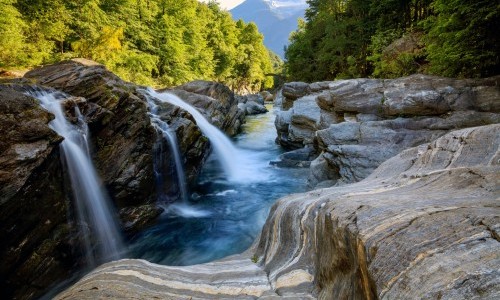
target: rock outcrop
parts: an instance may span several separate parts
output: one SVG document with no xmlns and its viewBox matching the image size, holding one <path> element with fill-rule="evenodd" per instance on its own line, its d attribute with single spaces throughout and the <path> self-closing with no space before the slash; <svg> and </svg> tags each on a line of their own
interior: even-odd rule
<svg viewBox="0 0 500 300">
<path fill-rule="evenodd" d="M 260 238 L 248 252 L 216 262 L 188 267 L 172 267 L 160 266 L 139 260 L 123 260 L 106 264 L 93 271 L 67 290 L 58 295 L 56 299 L 128 298 L 207 299 L 274 299 L 278 298 L 365 299 L 469 299 L 473 298 L 494 299 L 500 296 L 500 207 L 499 203 L 500 195 L 500 125 L 490 125 L 454 131 L 428 144 L 424 144 L 404 151 L 380 165 L 368 178 L 357 183 L 288 196 L 279 200 L 272 208 Z"/>
<path fill-rule="evenodd" d="M 414 75 L 405 78 L 384 80 L 378 79 L 356 79 L 308 84 L 297 82 L 285 84 L 282 93 L 281 106 L 284 110 L 276 117 L 276 126 L 278 133 L 278 142 L 285 147 L 293 149 L 309 146 L 314 146 L 320 155 L 311 165 L 309 184 L 313 187 L 321 183 L 324 186 L 356 182 L 366 177 L 384 161 L 405 149 L 431 141 L 451 130 L 500 122 L 500 77 L 475 80 L 459 80 L 419 75 Z"/>
<path fill-rule="evenodd" d="M 89 102 L 96 105 L 109 113 L 101 120 L 90 124 L 95 153 L 95 163 L 112 198 L 121 206 L 135 206 L 156 201 L 153 173 L 153 150 L 156 139 L 156 133 L 149 120 L 147 102 L 141 87 L 125 82 L 102 66 L 94 63 L 80 60 L 78 61 L 68 61 L 34 70 L 27 73 L 25 77 L 40 85 L 52 87 L 73 96 L 83 97 Z M 224 84 L 202 81 L 194 81 L 169 91 L 201 110 L 214 125 L 232 135 L 238 132 L 243 121 L 243 115 L 238 109 L 234 95 Z M 209 145 L 207 140 L 202 135 L 192 117 L 181 109 L 168 104 L 163 104 L 162 116 L 177 133 L 181 153 L 185 153 L 186 173 L 191 182 L 195 179 L 206 156 Z M 168 151 L 165 151 L 163 160 L 171 162 Z"/>
<path fill-rule="evenodd" d="M 65 189 L 64 174 L 59 153 L 59 144 L 63 139 L 49 128 L 48 124 L 54 116 L 42 109 L 36 99 L 25 95 L 6 85 L 0 85 L 0 131 L 2 135 L 0 143 L 0 215 L 0 253 L 2 260 L 0 271 L 0 289 L 4 298 L 29 298 L 38 296 L 42 288 L 48 286 L 59 278 L 69 278 L 78 264 L 78 255 L 71 245 L 77 240 L 71 225 L 67 223 L 68 217 L 68 197 Z"/>
<path fill-rule="evenodd" d="M 238 100 L 230 89 L 226 86 L 219 83 L 199 80 L 197 81 L 193 81 L 177 87 L 171 91 L 187 102 L 201 110 L 201 111 L 213 125 L 217 126 L 231 136 L 240 132 L 240 128 L 244 120 L 244 113 L 238 109 Z M 179 91 L 182 90 L 192 94 L 181 94 L 175 91 Z M 197 97 L 192 97 L 193 93 L 199 96 Z"/>
<path fill-rule="evenodd" d="M 151 124 L 144 88 L 125 82 L 99 64 L 83 60 L 72 60 L 44 67 L 28 72 L 22 80 L 4 80 L 0 87 L 0 126 L 4 135 L 0 143 L 1 158 L 0 163 L 0 238 L 3 242 L 0 251 L 5 260 L 0 271 L 3 296 L 22 298 L 37 298 L 43 290 L 58 280 L 69 277 L 79 267 L 78 238 L 74 224 L 68 224 L 72 214 L 71 193 L 61 162 L 58 144 L 63 140 L 46 125 L 54 117 L 40 107 L 37 100 L 22 94 L 34 88 L 53 89 L 67 93 L 69 98 L 63 102 L 69 120 L 75 119 L 73 106 L 78 106 L 89 125 L 94 163 L 110 197 L 118 208 L 124 231 L 133 232 L 147 225 L 161 213 L 162 209 L 157 207 L 157 199 L 160 194 L 167 195 L 167 201 L 174 201 L 178 192 L 177 181 L 169 148 Z M 212 123 L 230 134 L 238 132 L 244 116 L 238 109 L 233 93 L 222 84 L 207 82 L 193 82 L 182 86 L 172 92 L 182 94 L 181 98 L 200 109 Z M 209 152 L 209 141 L 204 137 L 190 114 L 174 105 L 164 104 L 161 109 L 162 117 L 176 133 L 185 164 L 188 179 L 193 182 Z M 155 152 L 160 149 L 166 172 L 164 190 L 159 190 L 155 187 L 153 167 Z"/>
<path fill-rule="evenodd" d="M 135 86 L 128 84 L 100 65 L 86 65 L 72 60 L 29 71 L 25 77 L 40 85 L 50 87 L 64 92 L 73 96 L 83 97 L 88 101 L 96 104 L 110 113 L 97 124 L 89 124 L 95 151 L 94 162 L 112 198 L 122 206 L 141 204 L 153 200 L 155 193 L 154 188 L 152 152 L 155 139 L 155 132 L 147 116 L 147 103 L 137 95 Z"/>
<path fill-rule="evenodd" d="M 250 94 L 248 95 L 240 96 L 236 96 L 236 97 L 238 101 L 238 105 L 239 109 L 243 111 L 246 115 L 252 115 L 264 113 L 268 112 L 267 108 L 264 105 L 265 101 L 264 97 L 260 94 Z M 266 93 L 266 97 L 268 97 L 269 99 L 269 97 Z"/>
</svg>

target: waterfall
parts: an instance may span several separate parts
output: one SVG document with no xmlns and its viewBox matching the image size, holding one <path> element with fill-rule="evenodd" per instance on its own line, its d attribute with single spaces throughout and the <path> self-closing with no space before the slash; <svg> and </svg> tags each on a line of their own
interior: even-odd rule
<svg viewBox="0 0 500 300">
<path fill-rule="evenodd" d="M 168 124 L 161 119 L 158 114 L 158 107 L 152 98 L 146 94 L 145 96 L 147 100 L 150 111 L 150 118 L 152 124 L 155 128 L 167 142 L 171 153 L 173 155 L 179 190 L 183 203 L 188 203 L 188 196 L 186 180 L 183 164 L 175 132 L 172 132 Z M 163 152 L 161 149 L 157 149 L 156 153 L 154 171 L 155 171 L 156 183 L 160 191 L 164 181 L 162 167 L 163 163 Z M 156 148 L 161 147 L 162 142 L 161 140 L 157 142 Z"/>
<path fill-rule="evenodd" d="M 120 258 L 120 254 L 123 250 L 122 239 L 111 208 L 108 203 L 108 199 L 100 184 L 99 178 L 90 158 L 88 138 L 88 127 L 76 105 L 75 109 L 78 120 L 77 124 L 72 124 L 66 118 L 62 106 L 62 101 L 68 97 L 59 92 L 33 91 L 29 95 L 38 99 L 42 107 L 56 116 L 48 125 L 64 139 L 60 145 L 69 176 L 74 197 L 76 201 L 76 210 L 85 244 L 87 261 L 90 265 Z"/>
<path fill-rule="evenodd" d="M 185 102 L 177 96 L 167 92 L 159 93 L 149 88 L 146 93 L 162 102 L 172 104 L 181 108 L 187 111 L 192 115 L 203 134 L 209 139 L 212 146 L 224 171 L 230 180 L 245 180 L 247 177 L 244 171 L 242 173 L 241 162 L 242 162 L 240 152 L 233 144 L 227 136 L 217 128 L 206 120 L 204 116 L 194 107 Z"/>
</svg>

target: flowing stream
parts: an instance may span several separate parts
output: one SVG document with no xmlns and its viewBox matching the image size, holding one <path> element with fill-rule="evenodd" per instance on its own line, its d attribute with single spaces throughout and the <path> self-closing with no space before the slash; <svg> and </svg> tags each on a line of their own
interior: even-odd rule
<svg viewBox="0 0 500 300">
<path fill-rule="evenodd" d="M 152 124 L 161 135 L 166 140 L 174 159 L 175 167 L 180 194 L 183 203 L 188 203 L 188 196 L 187 187 L 184 169 L 180 152 L 175 132 L 171 131 L 168 124 L 162 120 L 158 115 L 158 106 L 155 102 L 155 98 L 145 94 L 150 111 L 149 115 Z M 156 183 L 158 189 L 159 199 L 160 202 L 165 202 L 168 200 L 163 198 L 162 194 L 164 177 L 163 162 L 163 153 L 162 148 L 163 142 L 160 138 L 155 145 L 155 155 L 154 168 Z"/>
<path fill-rule="evenodd" d="M 271 206 L 279 197 L 292 193 L 306 191 L 306 169 L 281 169 L 269 165 L 269 161 L 276 160 L 282 152 L 281 148 L 275 144 L 276 132 L 272 105 L 268 105 L 269 113 L 262 115 L 248 117 L 243 129 L 243 133 L 236 137 L 235 145 L 217 129 L 224 139 L 222 143 L 228 143 L 231 147 L 217 150 L 211 137 L 211 142 L 216 151 L 211 154 L 200 176 L 197 186 L 192 192 L 187 203 L 180 208 L 178 204 L 169 206 L 156 225 L 141 232 L 132 238 L 129 249 L 131 256 L 166 265 L 190 265 L 206 262 L 244 251 L 249 247 L 261 230 Z M 195 115 L 200 113 L 192 108 L 185 108 L 186 104 L 174 103 L 177 99 L 163 94 L 152 94 L 156 98 L 183 107 L 193 115 L 204 133 L 211 125 L 200 115 L 210 126 L 203 128 L 199 119 Z M 221 151 L 230 151 L 225 153 L 227 162 L 220 164 Z M 226 164 L 232 164 L 229 168 Z"/>
<path fill-rule="evenodd" d="M 205 118 L 196 108 L 185 102 L 176 95 L 166 92 L 159 93 L 151 89 L 148 89 L 147 93 L 152 97 L 160 101 L 175 105 L 187 111 L 192 115 L 201 131 L 209 139 L 214 151 L 217 156 L 220 163 L 229 180 L 236 181 L 243 181 L 248 178 L 245 167 L 245 159 L 240 155 L 240 151 L 236 148 L 228 137 L 216 127 L 206 120 Z"/>
<path fill-rule="evenodd" d="M 68 97 L 60 92 L 33 91 L 28 93 L 40 101 L 41 106 L 56 116 L 48 125 L 64 139 L 60 145 L 69 177 L 75 201 L 76 212 L 85 242 L 85 252 L 87 263 L 91 266 L 107 261 L 119 259 L 124 249 L 120 232 L 114 219 L 114 215 L 105 193 L 101 187 L 98 176 L 90 158 L 88 139 L 88 128 L 77 106 L 75 106 L 75 114 L 78 118 L 77 124 L 72 124 L 66 118 L 62 106 L 62 101 Z"/>
</svg>

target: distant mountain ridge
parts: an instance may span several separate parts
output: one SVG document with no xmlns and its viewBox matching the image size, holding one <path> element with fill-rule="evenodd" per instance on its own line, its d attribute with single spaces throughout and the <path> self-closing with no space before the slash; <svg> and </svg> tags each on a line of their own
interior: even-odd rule
<svg viewBox="0 0 500 300">
<path fill-rule="evenodd" d="M 297 30 L 297 19 L 303 17 L 305 10 L 308 6 L 305 0 L 286 0 L 282 1 L 264 0 L 247 0 L 231 10 L 230 11 L 234 20 L 242 19 L 246 22 L 256 22 L 260 32 L 264 35 L 264 44 L 271 50 L 283 58 L 284 56 L 284 48 L 288 43 L 288 38 L 291 32 Z"/>
</svg>

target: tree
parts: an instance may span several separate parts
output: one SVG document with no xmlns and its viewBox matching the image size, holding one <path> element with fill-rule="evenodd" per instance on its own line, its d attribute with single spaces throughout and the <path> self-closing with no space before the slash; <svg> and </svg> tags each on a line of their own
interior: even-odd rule
<svg viewBox="0 0 500 300">
<path fill-rule="evenodd" d="M 371 1 L 357 0 L 346 1 L 342 0 L 308 0 L 310 7 L 306 12 L 306 21 L 299 22 L 299 30 L 290 36 L 291 45 L 286 49 L 285 55 L 288 61 L 287 70 L 291 78 L 308 81 L 317 80 L 328 80 L 340 77 L 349 77 L 366 76 L 369 72 L 369 67 L 366 58 L 368 54 L 368 46 L 370 42 L 370 37 L 374 30 L 374 26 L 369 14 Z"/>
<path fill-rule="evenodd" d="M 500 73 L 500 38 L 498 32 L 500 25 L 500 6 L 497 1 L 479 0 L 475 1 L 469 0 L 465 1 L 453 0 L 435 0 L 433 6 L 436 16 L 426 24 L 429 31 L 427 50 L 430 63 L 430 71 L 435 74 L 447 76 L 474 77 L 482 77 L 495 75 Z"/>
<path fill-rule="evenodd" d="M 76 56 L 95 60 L 105 65 L 124 79 L 148 85 L 176 85 L 195 79 L 217 80 L 221 82 L 233 85 L 238 82 L 253 90 L 272 85 L 272 78 L 265 75 L 272 72 L 271 60 L 268 51 L 263 45 L 263 39 L 254 24 L 237 24 L 226 11 L 221 10 L 216 2 L 200 3 L 194 0 L 0 0 L 1 13 L 0 18 L 0 66 L 36 65 Z"/>
<path fill-rule="evenodd" d="M 25 23 L 21 18 L 21 15 L 14 5 L 15 0 L 0 0 L 0 11 L 3 11 L 0 15 L 0 67 L 8 67 L 22 65 L 25 63 L 26 57 L 22 54 L 26 48 L 26 44 L 23 30 L 27 27 Z"/>
</svg>

